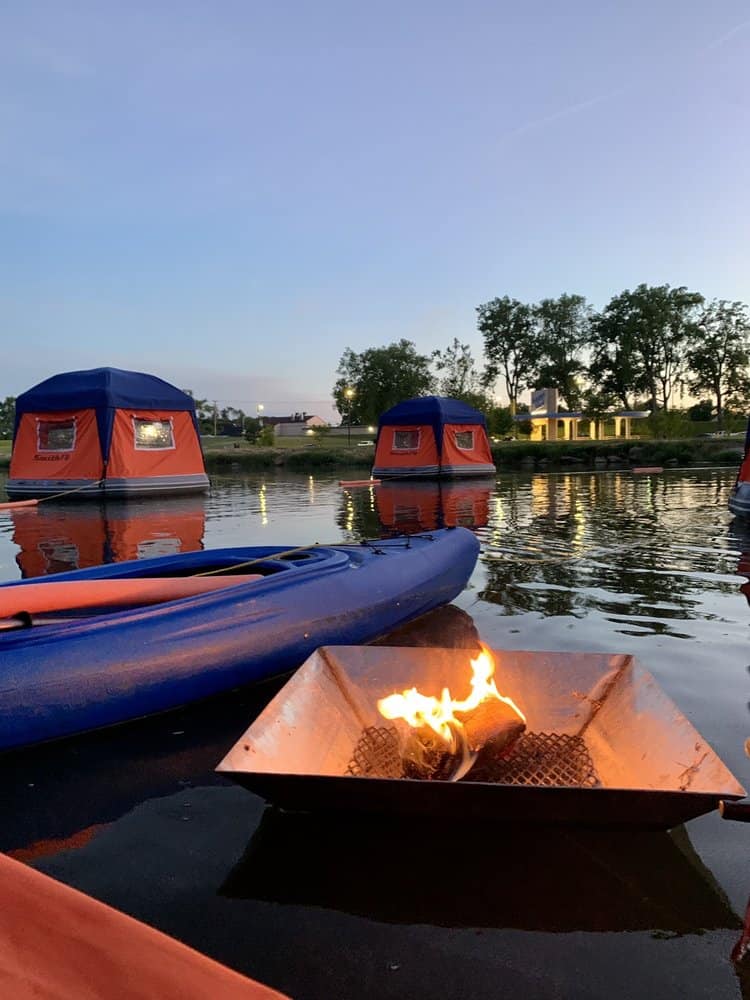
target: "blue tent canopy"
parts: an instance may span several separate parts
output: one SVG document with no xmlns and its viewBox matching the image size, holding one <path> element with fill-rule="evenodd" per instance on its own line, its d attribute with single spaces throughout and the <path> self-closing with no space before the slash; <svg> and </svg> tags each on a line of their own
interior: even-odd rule
<svg viewBox="0 0 750 1000">
<path fill-rule="evenodd" d="M 14 439 L 23 413 L 56 412 L 80 409 L 95 409 L 103 456 L 108 456 L 115 410 L 119 408 L 153 410 L 187 411 L 192 413 L 196 431 L 195 402 L 191 396 L 158 377 L 148 374 L 105 367 L 88 370 L 58 374 L 47 379 L 21 394 L 16 401 Z"/>
<path fill-rule="evenodd" d="M 379 435 L 381 427 L 408 424 L 432 426 L 439 455 L 442 449 L 442 430 L 445 424 L 476 424 L 486 429 L 486 421 L 483 414 L 462 401 L 447 397 L 425 396 L 407 400 L 398 404 L 382 414 L 379 420 Z"/>
</svg>

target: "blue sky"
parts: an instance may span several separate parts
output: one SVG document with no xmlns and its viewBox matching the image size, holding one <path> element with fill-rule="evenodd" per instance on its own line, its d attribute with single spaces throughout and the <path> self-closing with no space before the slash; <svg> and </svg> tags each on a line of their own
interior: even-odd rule
<svg viewBox="0 0 750 1000">
<path fill-rule="evenodd" d="M 330 417 L 330 392 L 340 354 L 408 337 L 426 354 L 459 336 L 482 358 L 474 311 L 478 303 L 504 293 L 530 301 L 568 291 L 585 295 L 596 305 L 637 282 L 685 284 L 710 296 L 750 300 L 750 95 L 748 91 L 750 16 L 745 0 L 630 2 L 421 2 L 234 2 L 102 2 L 7 0 L 0 10 L 0 396 L 14 395 L 54 372 L 108 364 L 153 372 L 204 397 L 280 413 L 302 408 Z"/>
</svg>

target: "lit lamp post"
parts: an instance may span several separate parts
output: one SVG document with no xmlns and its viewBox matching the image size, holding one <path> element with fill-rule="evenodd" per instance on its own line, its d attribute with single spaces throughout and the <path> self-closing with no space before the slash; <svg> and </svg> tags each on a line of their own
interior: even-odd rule
<svg viewBox="0 0 750 1000">
<path fill-rule="evenodd" d="M 355 390 L 350 387 L 344 390 L 344 396 L 346 397 L 348 405 L 347 408 L 347 437 L 348 445 L 351 445 L 351 413 L 352 399 L 355 394 Z"/>
<path fill-rule="evenodd" d="M 262 416 L 264 409 L 264 404 L 258 403 L 256 407 L 259 423 L 261 430 L 263 426 L 263 416 Z"/>
</svg>

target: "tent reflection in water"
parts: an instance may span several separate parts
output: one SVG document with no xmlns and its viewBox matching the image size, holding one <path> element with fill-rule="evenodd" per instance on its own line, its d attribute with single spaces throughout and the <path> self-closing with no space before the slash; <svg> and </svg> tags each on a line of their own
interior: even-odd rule
<svg viewBox="0 0 750 1000">
<path fill-rule="evenodd" d="M 469 528 L 479 528 L 487 525 L 489 517 L 489 504 L 492 485 L 486 481 L 469 480 L 423 481 L 395 480 L 385 480 L 375 491 L 375 501 L 380 524 L 384 529 L 405 533 L 434 530 L 445 527 L 463 526 Z"/>
<path fill-rule="evenodd" d="M 193 397 L 152 375 L 107 368 L 57 374 L 18 396 L 9 479 L 6 488 L 10 498 L 43 497 L 74 491 L 76 496 L 121 497 L 205 491 L 210 483 L 205 472 Z"/>
<path fill-rule="evenodd" d="M 461 401 L 445 397 L 427 396 L 403 401 L 380 416 L 372 476 L 378 478 L 394 476 L 409 477 L 491 476 L 496 472 L 491 453 L 484 415 Z"/>
<path fill-rule="evenodd" d="M 205 525 L 205 511 L 203 497 L 175 497 L 166 509 L 153 507 L 145 502 L 138 504 L 115 502 L 107 504 L 69 503 L 62 508 L 48 504 L 11 511 L 13 530 L 12 540 L 20 549 L 15 558 L 23 579 L 97 566 L 102 564 L 202 550 Z"/>
</svg>

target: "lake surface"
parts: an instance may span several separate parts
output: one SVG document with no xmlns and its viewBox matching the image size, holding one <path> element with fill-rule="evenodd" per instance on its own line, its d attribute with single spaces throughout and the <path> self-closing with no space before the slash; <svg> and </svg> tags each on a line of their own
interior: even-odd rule
<svg viewBox="0 0 750 1000">
<path fill-rule="evenodd" d="M 276 690 L 278 683 L 99 734 L 0 758 L 3 795 L 0 848 L 296 997 L 499 997 L 521 989 L 526 997 L 750 997 L 750 984 L 729 960 L 750 892 L 750 826 L 722 821 L 715 812 L 668 834 L 501 832 L 457 821 L 443 831 L 423 825 L 302 818 L 265 811 L 261 800 L 217 778 L 212 769 Z M 11 580 L 119 559 L 236 544 L 332 542 L 458 523 L 475 528 L 483 550 L 469 586 L 451 607 L 433 614 L 416 640 L 441 645 L 454 629 L 469 630 L 495 648 L 622 652 L 636 655 L 744 785 L 750 787 L 750 764 L 742 745 L 750 734 L 748 600 L 740 587 L 750 578 L 750 533 L 733 522 L 725 503 L 736 470 L 711 468 L 637 477 L 628 471 L 500 476 L 497 483 L 397 484 L 345 491 L 333 476 L 247 475 L 215 479 L 211 496 L 163 502 L 54 506 L 0 513 L 0 580 Z"/>
</svg>

